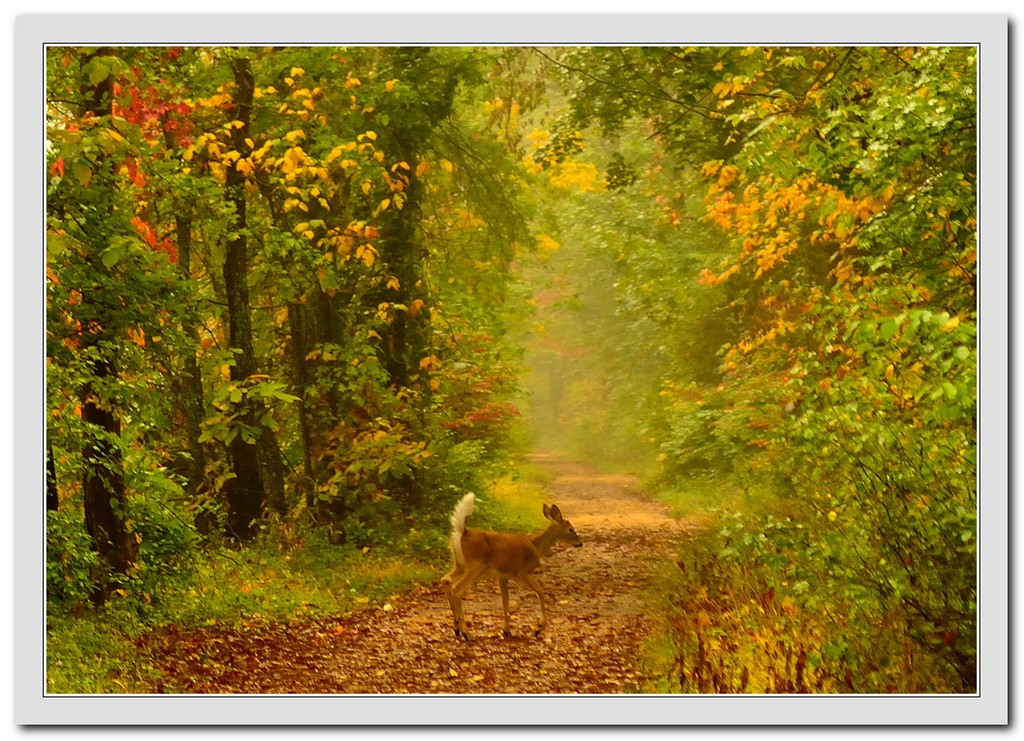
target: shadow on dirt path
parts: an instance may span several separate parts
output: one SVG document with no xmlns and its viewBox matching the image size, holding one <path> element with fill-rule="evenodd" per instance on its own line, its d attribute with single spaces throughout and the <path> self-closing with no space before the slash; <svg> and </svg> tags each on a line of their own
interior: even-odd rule
<svg viewBox="0 0 1024 741">
<path fill-rule="evenodd" d="M 383 609 L 368 609 L 343 618 L 308 620 L 244 631 L 204 630 L 161 637 L 160 666 L 168 677 L 188 678 L 184 684 L 156 690 L 189 693 L 370 694 L 493 694 L 618 693 L 643 691 L 646 679 L 641 661 L 644 640 L 652 628 L 644 598 L 652 577 L 675 559 L 675 541 L 695 525 L 673 519 L 664 507 L 643 497 L 633 476 L 603 474 L 549 455 L 535 454 L 530 460 L 553 471 L 548 502 L 557 503 L 585 542 L 582 548 L 557 550 L 543 564 L 540 579 L 551 603 L 547 628 L 539 640 L 531 635 L 539 613 L 535 594 L 511 583 L 511 638 L 501 638 L 501 608 L 496 581 L 480 581 L 463 602 L 472 641 L 462 642 L 453 637 L 451 612 L 439 584 L 413 589 Z M 538 529 L 544 524 L 538 512 Z"/>
</svg>

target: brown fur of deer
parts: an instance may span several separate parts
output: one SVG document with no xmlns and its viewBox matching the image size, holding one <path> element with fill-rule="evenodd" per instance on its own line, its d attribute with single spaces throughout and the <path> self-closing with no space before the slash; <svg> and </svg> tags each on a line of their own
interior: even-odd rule
<svg viewBox="0 0 1024 741">
<path fill-rule="evenodd" d="M 544 531 L 531 536 L 525 535 L 466 529 L 465 522 L 473 509 L 475 498 L 472 492 L 463 497 L 451 515 L 452 531 L 450 543 L 455 565 L 441 580 L 454 617 L 456 637 L 468 638 L 462 606 L 462 598 L 466 591 L 481 579 L 490 578 L 498 580 L 503 608 L 503 636 L 510 637 L 508 606 L 509 602 L 508 581 L 513 579 L 527 586 L 537 594 L 540 601 L 541 620 L 533 634 L 539 636 L 547 621 L 545 596 L 534 574 L 540 566 L 542 556 L 547 556 L 556 542 L 564 542 L 580 548 L 583 544 L 569 521 L 564 519 L 558 507 L 543 505 L 543 514 L 551 523 Z"/>
</svg>

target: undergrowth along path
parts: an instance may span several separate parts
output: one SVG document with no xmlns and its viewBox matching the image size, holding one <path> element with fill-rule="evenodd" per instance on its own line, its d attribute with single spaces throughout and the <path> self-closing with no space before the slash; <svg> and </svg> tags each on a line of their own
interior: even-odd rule
<svg viewBox="0 0 1024 741">
<path fill-rule="evenodd" d="M 454 635 L 450 610 L 439 583 L 415 588 L 382 607 L 363 610 L 346 617 L 297 620 L 287 624 L 232 629 L 212 628 L 150 636 L 147 649 L 157 656 L 164 678 L 156 692 L 295 694 L 502 694 L 611 693 L 644 692 L 650 680 L 642 664 L 643 644 L 655 623 L 650 610 L 652 579 L 675 561 L 675 542 L 695 524 L 673 519 L 665 507 L 644 497 L 632 476 L 607 474 L 548 455 L 535 454 L 531 461 L 553 472 L 548 501 L 558 505 L 584 541 L 584 548 L 556 550 L 544 563 L 539 577 L 550 603 L 548 624 L 540 639 L 531 634 L 540 613 L 535 594 L 513 582 L 511 586 L 511 638 L 502 638 L 500 600 L 496 581 L 480 581 L 463 602 L 472 641 L 460 641 Z M 538 511 L 538 530 L 544 524 Z"/>
</svg>

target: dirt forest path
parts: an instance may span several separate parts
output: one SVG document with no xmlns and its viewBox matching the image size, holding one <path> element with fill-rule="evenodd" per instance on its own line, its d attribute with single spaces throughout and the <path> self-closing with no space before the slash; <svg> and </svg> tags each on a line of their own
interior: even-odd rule
<svg viewBox="0 0 1024 741">
<path fill-rule="evenodd" d="M 162 639 L 160 666 L 170 676 L 189 677 L 187 686 L 167 687 L 167 691 L 190 693 L 371 694 L 431 694 L 458 693 L 489 694 L 620 693 L 643 691 L 642 643 L 651 630 L 644 596 L 653 575 L 676 558 L 674 544 L 692 525 L 673 519 L 664 507 L 641 496 L 636 479 L 623 475 L 608 475 L 540 453 L 532 461 L 554 472 L 548 501 L 558 504 L 584 541 L 584 548 L 556 550 L 543 564 L 540 579 L 550 603 L 548 626 L 539 639 L 531 635 L 539 615 L 536 595 L 513 582 L 511 586 L 511 639 L 501 637 L 501 606 L 496 581 L 482 581 L 468 594 L 464 603 L 471 640 L 465 643 L 454 638 L 450 609 L 438 583 L 414 589 L 386 606 L 364 610 L 343 618 L 311 620 L 265 628 L 255 637 L 250 627 L 244 635 L 221 631 Z M 196 672 L 197 646 L 204 671 Z"/>
</svg>

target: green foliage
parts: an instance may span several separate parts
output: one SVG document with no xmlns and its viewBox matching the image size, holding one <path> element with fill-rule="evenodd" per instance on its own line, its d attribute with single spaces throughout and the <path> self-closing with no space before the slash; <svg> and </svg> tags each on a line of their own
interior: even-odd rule
<svg viewBox="0 0 1024 741">
<path fill-rule="evenodd" d="M 290 528 L 312 520 L 328 526 L 340 540 L 375 545 L 409 536 L 408 518 L 433 509 L 451 489 L 475 485 L 516 425 L 511 350 L 503 337 L 513 255 L 530 240 L 522 211 L 520 172 L 504 137 L 477 107 L 492 96 L 484 72 L 498 56 L 485 49 L 289 48 L 147 48 L 103 49 L 53 48 L 48 67 L 48 279 L 49 432 L 57 455 L 59 497 L 73 504 L 80 492 L 82 440 L 101 436 L 123 457 L 125 481 L 154 534 L 142 534 L 144 579 L 158 579 L 155 561 L 167 557 L 166 576 L 180 566 L 175 556 L 193 546 L 193 522 L 207 534 L 224 522 L 226 491 L 241 478 L 228 449 L 237 442 L 261 448 L 259 480 L 280 490 L 267 523 Z M 248 247 L 245 281 L 256 309 L 244 318 L 229 315 L 225 268 L 229 246 L 243 237 Z M 81 395 L 88 387 L 117 418 L 118 432 L 94 430 L 81 422 Z M 236 78 L 241 69 L 251 70 L 255 87 L 251 116 L 239 121 Z M 256 361 L 247 378 L 236 378 L 241 352 L 235 326 L 250 329 Z M 175 494 L 166 489 L 168 467 L 183 487 Z M 231 188 L 240 179 L 246 184 L 241 200 Z"/>
<path fill-rule="evenodd" d="M 97 619 L 87 613 L 76 617 L 48 615 L 46 642 L 46 691 L 50 694 L 125 694 L 151 691 L 152 681 L 158 677 L 158 671 L 146 661 L 136 642 L 142 630 L 133 611 L 123 611 L 115 601 L 102 614 L 102 619 Z"/>
<path fill-rule="evenodd" d="M 84 660 L 69 643 L 95 646 L 109 633 L 102 624 L 128 613 L 135 622 L 233 620 L 346 610 L 420 577 L 444 553 L 450 507 L 468 490 L 480 495 L 480 524 L 529 531 L 537 525 L 541 483 L 509 473 L 509 452 L 524 444 L 524 415 L 539 443 L 642 472 L 677 501 L 721 522 L 673 584 L 665 605 L 674 687 L 686 691 L 966 691 L 973 688 L 976 598 L 976 50 L 940 47 L 462 48 L 50 48 L 47 69 L 47 423 L 61 507 L 47 522 L 47 577 L 55 686 L 99 687 L 98 674 L 68 679 Z M 73 624 L 104 576 L 82 523 L 82 479 L 95 472 L 125 481 L 128 502 L 114 512 L 139 546 L 138 563 L 117 579 L 110 609 Z M 230 496 L 246 475 L 276 493 L 259 499 L 253 547 L 218 551 Z M 243 239 L 247 247 L 245 316 L 228 312 L 227 255 Z M 116 660 L 100 669 L 130 688 L 143 674 Z M 253 75 L 251 117 L 238 111 L 240 69 Z M 247 471 L 229 451 L 242 443 L 260 450 Z M 84 460 L 94 443 L 117 453 L 101 466 Z M 85 420 L 82 409 L 111 412 L 106 429 Z M 240 331 L 251 334 L 252 351 L 241 354 Z"/>
<path fill-rule="evenodd" d="M 166 591 L 188 582 L 195 572 L 201 559 L 201 538 L 193 522 L 186 520 L 184 512 L 176 511 L 178 507 L 167 498 L 168 493 L 180 496 L 181 490 L 175 486 L 168 492 L 162 492 L 155 485 L 147 490 L 148 496 L 134 498 L 131 504 L 130 523 L 139 540 L 139 573 L 135 576 L 139 583 L 133 588 L 146 602 L 161 598 Z"/>
<path fill-rule="evenodd" d="M 267 403 L 292 403 L 298 401 L 298 397 L 286 392 L 284 383 L 270 380 L 266 377 L 252 376 L 238 383 L 230 382 L 216 387 L 210 403 L 213 408 L 213 412 L 203 420 L 203 431 L 197 441 L 203 443 L 215 440 L 228 445 L 239 435 L 246 442 L 252 444 L 258 439 L 264 429 L 273 425 L 274 421 L 269 411 L 265 412 L 264 417 L 258 421 L 258 425 L 244 424 L 244 410 L 254 402 L 265 408 Z"/>
<path fill-rule="evenodd" d="M 173 500 L 181 496 L 181 489 L 163 474 L 158 472 L 145 475 L 143 481 L 133 482 L 135 486 L 144 486 L 149 496 L 133 498 L 123 517 L 130 536 L 139 544 L 138 560 L 129 574 L 107 576 L 116 580 L 116 592 L 125 608 L 147 612 L 153 602 L 191 578 L 199 561 L 201 540 L 193 523 L 185 519 L 186 513 Z M 47 512 L 47 597 L 50 608 L 56 614 L 78 613 L 95 595 L 95 584 L 102 567 L 91 538 L 85 528 L 84 518 L 80 507 Z"/>
<path fill-rule="evenodd" d="M 836 578 L 835 591 L 855 595 L 865 613 L 898 617 L 901 633 L 958 673 L 962 687 L 971 688 L 975 669 L 975 417 L 976 381 L 973 271 L 970 267 L 976 236 L 967 224 L 974 221 L 973 175 L 962 170 L 973 162 L 972 88 L 948 84 L 969 73 L 972 57 L 962 50 L 858 53 L 845 81 L 821 89 L 833 106 L 826 115 L 843 131 L 842 146 L 822 155 L 818 144 L 806 137 L 793 154 L 837 186 L 818 187 L 829 194 L 817 216 L 818 231 L 804 232 L 809 243 L 832 242 L 834 268 L 825 276 L 797 287 L 791 298 L 806 301 L 803 310 L 768 323 L 758 318 L 747 340 L 725 358 L 735 377 L 775 378 L 774 408 L 792 411 L 763 421 L 773 467 L 789 479 L 784 488 L 818 518 L 811 531 L 816 535 L 802 551 L 816 570 Z M 758 167 L 757 183 L 766 181 L 760 154 L 780 135 L 798 138 L 807 121 L 782 115 L 748 137 L 740 168 Z M 763 255 L 743 302 L 761 312 L 778 283 L 802 277 L 796 269 Z M 859 77 L 892 64 L 902 70 L 878 86 Z M 747 224 L 759 217 L 759 209 L 746 196 L 731 221 L 750 206 Z M 922 158 L 943 174 L 935 180 L 921 170 Z M 907 247 L 935 239 L 943 244 L 937 249 Z M 757 421 L 752 409 L 743 415 L 749 425 Z M 787 208 L 791 219 L 798 208 L 791 199 Z M 756 278 L 771 269 L 772 281 Z M 741 258 L 740 275 L 750 269 Z M 743 236 L 741 222 L 730 223 Z M 907 146 L 918 155 L 904 157 Z"/>
<path fill-rule="evenodd" d="M 99 565 L 98 556 L 91 546 L 91 541 L 81 517 L 62 511 L 48 511 L 47 516 L 46 572 L 46 588 L 48 603 L 52 611 L 65 612 L 85 603 L 92 597 L 94 572 Z"/>
<path fill-rule="evenodd" d="M 662 671 L 667 677 L 666 691 L 690 693 L 886 693 L 971 692 L 973 680 L 966 682 L 950 650 L 949 634 L 935 631 L 923 642 L 916 626 L 906 611 L 876 602 L 866 590 L 849 585 L 833 568 L 840 568 L 845 554 L 823 547 L 821 522 L 790 516 L 736 516 L 726 517 L 718 531 L 696 536 L 678 570 L 666 583 L 666 645 L 661 646 Z M 826 538 L 834 545 L 840 538 Z"/>
<path fill-rule="evenodd" d="M 676 273 L 636 238 L 620 274 L 600 278 L 618 300 L 630 296 L 628 330 L 609 333 L 633 368 L 657 368 L 655 382 L 624 378 L 662 400 L 642 434 L 659 452 L 661 486 L 684 490 L 695 473 L 728 489 L 765 489 L 775 501 L 773 527 L 745 521 L 742 542 L 716 548 L 706 560 L 716 573 L 680 589 L 712 588 L 717 577 L 737 586 L 745 577 L 778 591 L 784 579 L 770 575 L 783 564 L 763 562 L 760 544 L 787 555 L 789 587 L 805 585 L 790 597 L 799 614 L 829 612 L 805 626 L 811 637 L 820 626 L 840 636 L 875 691 L 929 686 L 908 656 L 936 673 L 940 687 L 967 692 L 973 687 L 976 604 L 976 154 L 975 50 L 962 48 L 754 48 L 584 49 L 549 54 L 568 93 L 572 123 L 622 135 L 629 120 L 643 121 L 679 172 L 704 177 L 705 186 L 680 177 L 682 202 L 703 200 L 703 221 L 718 228 L 717 246 L 699 252 L 704 268 Z M 689 634 L 681 648 L 690 662 L 687 689 L 733 691 L 740 687 L 843 691 L 843 674 L 811 683 L 806 672 L 824 648 L 807 644 L 776 647 L 770 665 L 788 667 L 789 675 L 743 675 L 742 662 L 720 675 L 710 661 L 709 634 Z M 715 327 L 706 336 L 718 369 L 696 373 L 682 352 L 643 327 L 663 314 L 671 334 L 693 340 L 693 304 L 673 303 L 673 288 L 652 282 L 654 301 L 642 301 L 645 269 L 678 279 L 689 293 L 705 296 L 699 310 Z M 749 596 L 708 623 L 728 635 L 749 630 L 768 614 L 746 614 Z M 899 637 L 885 660 L 867 637 L 881 632 Z M 664 201 L 670 191 L 649 171 L 630 188 L 647 183 Z M 659 367 L 648 359 L 656 346 L 677 362 Z M 680 618 L 707 606 L 680 599 Z M 785 614 L 773 630 L 784 637 L 794 625 Z M 605 342 L 601 361 L 615 362 L 613 343 Z M 734 501 L 739 511 L 751 509 L 751 501 Z M 596 229 L 599 245 L 613 241 Z M 828 595 L 811 605 L 808 594 Z"/>
</svg>

